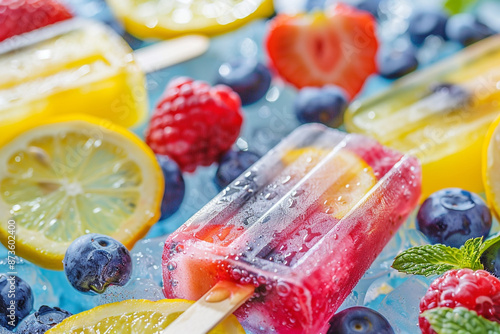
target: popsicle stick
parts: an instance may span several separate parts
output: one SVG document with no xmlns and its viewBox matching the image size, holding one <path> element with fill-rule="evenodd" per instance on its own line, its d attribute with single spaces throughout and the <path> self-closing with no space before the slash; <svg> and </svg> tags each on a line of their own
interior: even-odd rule
<svg viewBox="0 0 500 334">
<path fill-rule="evenodd" d="M 134 58 L 141 68 L 146 73 L 150 73 L 160 69 L 186 61 L 201 55 L 209 48 L 209 38 L 199 35 L 187 35 L 177 38 L 163 41 L 134 51 Z"/>
<path fill-rule="evenodd" d="M 232 282 L 222 281 L 217 284 L 166 328 L 160 334 L 206 334 L 243 304 L 254 292 L 255 287 L 252 285 L 240 285 Z"/>
</svg>

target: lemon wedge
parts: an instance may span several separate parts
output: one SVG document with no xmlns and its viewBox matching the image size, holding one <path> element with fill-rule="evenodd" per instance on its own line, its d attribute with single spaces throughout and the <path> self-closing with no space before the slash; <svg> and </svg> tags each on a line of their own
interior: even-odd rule
<svg viewBox="0 0 500 334">
<path fill-rule="evenodd" d="M 482 160 L 483 180 L 484 187 L 488 203 L 497 219 L 500 219 L 500 139 L 500 116 L 490 126 L 486 135 L 483 150 Z"/>
<path fill-rule="evenodd" d="M 270 16 L 274 11 L 272 0 L 171 0 L 167 1 L 157 0 L 108 0 L 108 3 L 115 14 L 123 23 L 127 31 L 141 38 L 168 38 L 179 35 L 196 33 L 206 35 L 215 35 L 235 29 L 253 19 Z"/>
<path fill-rule="evenodd" d="M 36 120 L 24 125 L 20 125 L 16 135 L 0 144 L 0 241 L 10 249 L 15 235 L 15 253 L 44 268 L 62 270 L 62 262 L 66 249 L 75 238 L 88 233 L 101 233 L 113 237 L 130 249 L 149 229 L 158 219 L 164 184 L 162 172 L 152 151 L 133 133 L 108 121 L 81 115 L 74 115 L 45 121 Z"/>
<path fill-rule="evenodd" d="M 195 302 L 185 300 L 175 299 L 166 299 L 161 301 L 153 302 L 146 300 L 129 300 L 100 306 L 85 312 L 71 316 L 45 333 L 49 334 L 106 333 L 149 334 L 158 334 L 177 318 L 182 313 Z M 244 334 L 245 332 L 233 314 L 222 322 L 208 334 Z"/>
</svg>

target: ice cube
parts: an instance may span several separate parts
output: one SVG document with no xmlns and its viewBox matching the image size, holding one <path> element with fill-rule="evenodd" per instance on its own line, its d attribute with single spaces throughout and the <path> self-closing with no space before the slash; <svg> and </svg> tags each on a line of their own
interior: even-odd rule
<svg viewBox="0 0 500 334">
<path fill-rule="evenodd" d="M 427 278 L 420 276 L 410 276 L 406 281 L 395 289 L 385 297 L 378 308 L 379 312 L 386 317 L 393 327 L 396 333 L 420 334 L 421 332 L 418 326 L 419 306 L 420 300 L 425 294 L 433 278 Z"/>
</svg>

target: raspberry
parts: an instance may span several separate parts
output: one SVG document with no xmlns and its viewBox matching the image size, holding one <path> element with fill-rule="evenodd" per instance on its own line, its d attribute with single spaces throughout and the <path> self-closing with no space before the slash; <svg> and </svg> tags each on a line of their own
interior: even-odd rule
<svg viewBox="0 0 500 334">
<path fill-rule="evenodd" d="M 420 303 L 420 313 L 432 308 L 441 307 L 455 308 L 456 307 L 464 307 L 475 312 L 486 319 L 500 323 L 500 280 L 483 270 L 474 271 L 470 269 L 463 269 L 447 271 L 443 276 L 436 279 L 430 286 L 426 294 L 422 299 Z M 419 325 L 423 334 L 435 334 L 435 331 L 431 329 L 428 321 L 424 317 L 419 317 Z"/>
<path fill-rule="evenodd" d="M 195 81 L 189 78 L 178 78 L 170 83 L 167 87 L 163 97 L 156 108 L 146 133 L 146 141 L 155 153 L 171 156 L 183 171 L 192 172 L 199 166 L 208 166 L 219 160 L 224 153 L 229 150 L 238 137 L 243 119 L 241 108 L 241 102 L 239 96 L 227 86 L 219 85 L 212 87 L 201 81 Z"/>
<path fill-rule="evenodd" d="M 0 42 L 13 36 L 34 30 L 51 24 L 71 18 L 72 16 L 68 9 L 62 4 L 55 0 L 0 0 Z"/>
</svg>

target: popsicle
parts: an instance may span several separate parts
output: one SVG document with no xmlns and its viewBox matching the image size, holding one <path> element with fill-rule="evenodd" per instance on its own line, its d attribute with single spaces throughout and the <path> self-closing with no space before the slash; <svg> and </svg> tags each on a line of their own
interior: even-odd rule
<svg viewBox="0 0 500 334">
<path fill-rule="evenodd" d="M 466 48 L 452 57 L 421 71 L 410 74 L 394 83 L 390 89 L 371 98 L 354 102 L 345 114 L 345 126 L 348 131 L 367 135 L 394 149 L 414 155 L 420 159 L 423 172 L 423 181 L 422 188 L 423 198 L 440 189 L 450 187 L 456 187 L 475 192 L 483 192 L 481 176 L 481 155 L 484 137 L 489 126 L 500 112 L 500 36 L 493 36 Z"/>
<path fill-rule="evenodd" d="M 421 173 L 420 166 L 416 158 L 387 149 L 373 140 L 357 134 L 348 134 L 316 124 L 299 127 L 177 230 L 167 238 L 163 255 L 163 271 L 164 293 L 167 298 L 199 299 L 216 284 L 227 281 L 243 285 L 253 285 L 254 293 L 246 303 L 234 313 L 246 328 L 256 333 L 318 333 L 356 284 L 417 203 L 420 195 Z"/>
<path fill-rule="evenodd" d="M 103 24 L 95 21 L 80 19 L 71 19 L 30 32 L 10 38 L 0 43 L 0 66 L 2 73 L 0 80 L 0 134 L 5 135 L 13 128 L 15 123 L 30 117 L 46 117 L 63 113 L 84 113 L 109 119 L 116 123 L 128 127 L 138 124 L 145 118 L 148 106 L 144 71 L 148 72 L 203 53 L 208 45 L 206 38 L 199 36 L 191 36 L 162 43 L 133 53 L 127 43 L 115 32 Z"/>
</svg>

